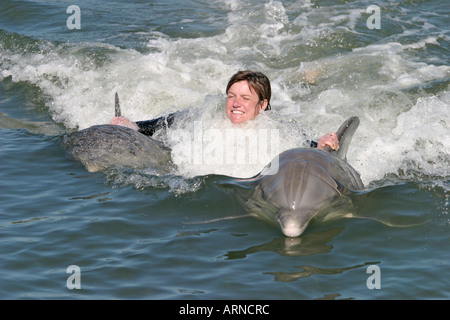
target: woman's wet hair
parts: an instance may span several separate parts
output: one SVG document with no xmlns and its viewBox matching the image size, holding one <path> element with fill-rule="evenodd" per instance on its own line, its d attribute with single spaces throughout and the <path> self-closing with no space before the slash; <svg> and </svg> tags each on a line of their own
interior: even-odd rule
<svg viewBox="0 0 450 320">
<path fill-rule="evenodd" d="M 266 110 L 270 110 L 271 108 L 270 102 L 271 96 L 271 85 L 269 79 L 262 73 L 249 70 L 244 71 L 239 71 L 231 77 L 227 85 L 226 90 L 227 95 L 230 87 L 235 83 L 242 81 L 247 81 L 251 90 L 255 91 L 259 98 L 259 102 L 262 102 L 267 99 L 268 103 Z"/>
</svg>

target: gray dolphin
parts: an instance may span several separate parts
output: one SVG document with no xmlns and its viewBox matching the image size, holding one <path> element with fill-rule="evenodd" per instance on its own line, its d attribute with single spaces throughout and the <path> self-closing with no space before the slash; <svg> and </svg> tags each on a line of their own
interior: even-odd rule
<svg viewBox="0 0 450 320">
<path fill-rule="evenodd" d="M 83 130 L 66 135 L 62 141 L 69 157 L 79 161 L 84 165 L 89 172 L 94 172 L 114 166 L 135 168 L 139 169 L 152 167 L 163 173 L 169 173 L 173 168 L 170 149 L 161 142 L 151 138 L 135 130 L 121 126 L 109 125 L 96 125 Z M 121 112 L 118 94 L 116 92 L 115 97 L 115 112 L 116 116 L 120 116 Z"/>
<path fill-rule="evenodd" d="M 319 213 L 339 204 L 345 203 L 349 200 L 346 196 L 358 190 L 362 190 L 364 186 L 357 171 L 347 163 L 346 156 L 349 145 L 353 135 L 359 125 L 359 118 L 351 117 L 344 122 L 336 133 L 340 143 L 339 151 L 299 148 L 291 149 L 283 152 L 271 162 L 257 175 L 248 179 L 232 179 L 223 184 L 238 186 L 240 197 L 244 200 L 246 209 L 253 215 L 278 223 L 286 236 L 296 237 L 302 234 L 312 218 Z M 273 169 L 277 170 L 275 174 L 266 174 Z"/>
</svg>

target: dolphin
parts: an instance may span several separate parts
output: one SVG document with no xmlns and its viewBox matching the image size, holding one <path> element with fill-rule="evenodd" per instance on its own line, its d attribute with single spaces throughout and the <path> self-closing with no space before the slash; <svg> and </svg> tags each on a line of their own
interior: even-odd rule
<svg viewBox="0 0 450 320">
<path fill-rule="evenodd" d="M 222 184 L 238 187 L 238 195 L 244 202 L 244 206 L 250 214 L 279 224 L 284 235 L 290 237 L 297 237 L 302 234 L 312 219 L 319 213 L 330 212 L 333 207 L 346 203 L 350 200 L 347 196 L 365 188 L 359 174 L 346 160 L 347 151 L 354 133 L 359 125 L 359 117 L 349 117 L 336 132 L 341 146 L 337 151 L 303 148 L 296 148 L 285 151 L 280 154 L 273 160 L 258 174 L 252 178 L 244 179 L 232 178 Z"/>
<path fill-rule="evenodd" d="M 174 166 L 171 159 L 171 150 L 161 142 L 132 129 L 122 126 L 106 124 L 108 125 L 96 125 L 80 131 L 71 133 L 63 137 L 63 143 L 68 157 L 81 162 L 89 172 L 94 172 L 106 169 L 112 167 L 126 167 L 140 169 L 149 168 L 149 167 L 157 169 L 159 173 L 170 173 Z M 115 97 L 115 115 L 120 117 L 121 111 L 118 94 L 116 92 Z"/>
</svg>

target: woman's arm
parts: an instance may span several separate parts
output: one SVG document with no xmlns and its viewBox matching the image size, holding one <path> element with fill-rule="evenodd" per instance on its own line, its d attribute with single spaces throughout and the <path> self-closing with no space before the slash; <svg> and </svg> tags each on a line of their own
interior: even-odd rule
<svg viewBox="0 0 450 320">
<path fill-rule="evenodd" d="M 151 136 L 158 130 L 163 128 L 167 128 L 171 126 L 175 118 L 175 114 L 173 113 L 166 116 L 165 116 L 155 119 L 143 121 L 140 121 L 136 122 L 137 126 L 139 127 L 138 131 L 141 133 L 146 135 Z"/>
<path fill-rule="evenodd" d="M 134 122 L 122 116 L 117 116 L 119 117 L 115 117 L 109 122 L 111 123 L 109 124 L 122 126 L 130 128 L 134 130 L 138 130 L 139 128 L 139 126 Z"/>
<path fill-rule="evenodd" d="M 166 128 L 171 126 L 175 118 L 175 114 L 169 114 L 168 116 L 164 116 L 156 119 L 141 121 L 134 122 L 122 116 L 115 117 L 111 120 L 110 124 L 124 126 L 138 131 L 143 134 L 148 136 L 152 136 L 156 131 L 162 128 Z"/>
</svg>

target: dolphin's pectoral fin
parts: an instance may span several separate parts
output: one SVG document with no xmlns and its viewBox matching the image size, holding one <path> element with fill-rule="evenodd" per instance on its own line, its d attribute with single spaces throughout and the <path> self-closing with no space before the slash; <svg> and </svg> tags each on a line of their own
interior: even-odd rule
<svg viewBox="0 0 450 320">
<path fill-rule="evenodd" d="M 412 216 L 400 216 L 396 215 L 385 217 L 379 217 L 358 215 L 355 207 L 352 201 L 349 197 L 345 196 L 341 196 L 340 198 L 334 201 L 331 205 L 324 208 L 319 211 L 316 215 L 316 219 L 320 219 L 324 222 L 341 218 L 352 218 L 372 220 L 382 224 L 389 227 L 404 228 L 408 227 L 412 227 L 422 225 L 430 221 L 422 217 Z"/>
<path fill-rule="evenodd" d="M 421 217 L 415 217 L 411 216 L 407 217 L 408 219 L 412 220 L 416 220 L 418 221 L 402 222 L 403 223 L 398 222 L 388 221 L 388 220 L 375 217 L 360 216 L 356 214 L 352 213 L 347 214 L 342 217 L 347 218 L 354 218 L 372 220 L 380 223 L 386 226 L 390 227 L 403 228 L 419 226 L 429 222 L 430 220 L 419 221 Z M 403 216 L 402 216 L 403 220 L 405 217 Z"/>
<path fill-rule="evenodd" d="M 351 215 L 354 210 L 354 207 L 351 199 L 345 196 L 341 196 L 336 200 L 329 206 L 324 208 L 317 213 L 318 220 L 321 216 L 323 222 L 339 219 L 345 217 L 350 214 Z"/>
<path fill-rule="evenodd" d="M 242 215 L 234 216 L 229 216 L 220 218 L 212 219 L 201 221 L 183 222 L 183 224 L 187 225 L 206 224 L 215 222 L 220 221 L 237 219 L 242 218 L 255 217 L 255 214 L 246 214 Z"/>
</svg>

